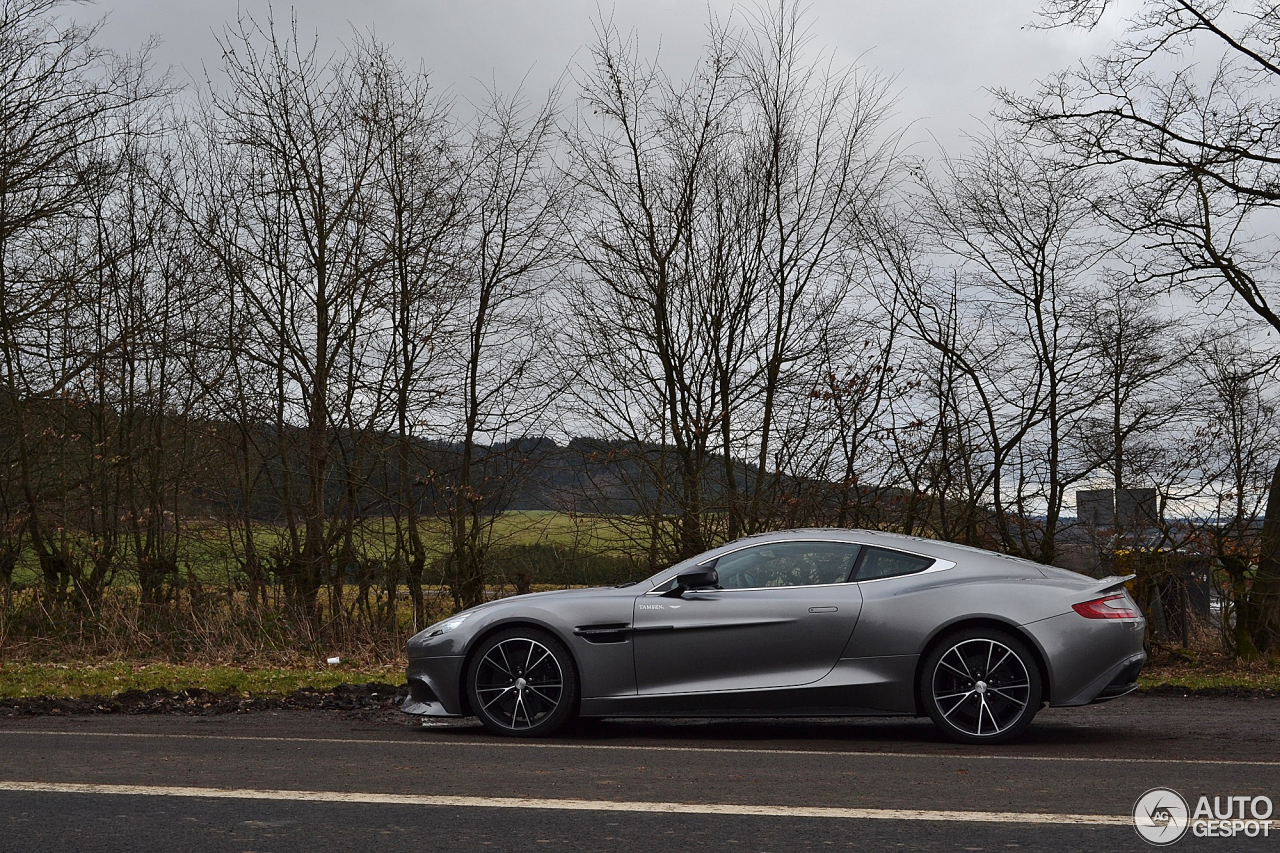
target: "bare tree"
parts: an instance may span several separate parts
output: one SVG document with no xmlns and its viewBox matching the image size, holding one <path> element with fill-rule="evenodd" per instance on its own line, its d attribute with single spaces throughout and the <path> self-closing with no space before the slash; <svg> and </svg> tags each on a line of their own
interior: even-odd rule
<svg viewBox="0 0 1280 853">
<path fill-rule="evenodd" d="M 1010 113 L 1040 137 L 1057 145 L 1082 166 L 1108 169 L 1117 176 L 1118 188 L 1101 207 L 1112 211 L 1116 224 L 1142 234 L 1153 247 L 1148 274 L 1187 287 L 1204 299 L 1239 300 L 1273 328 L 1280 331 L 1280 318 L 1273 306 L 1278 248 L 1266 236 L 1271 229 L 1254 223 L 1273 212 L 1280 198 L 1277 152 L 1280 140 L 1271 130 L 1280 111 L 1280 19 L 1272 3 L 1237 4 L 1210 0 L 1148 0 L 1131 21 L 1128 33 L 1104 57 L 1048 80 L 1034 97 L 1004 96 Z M 1271 485 L 1258 573 L 1249 591 L 1261 609 L 1253 640 L 1260 651 L 1280 643 L 1280 462 Z M 1093 27 L 1111 4 L 1105 0 L 1053 0 L 1043 6 L 1047 24 Z M 1182 52 L 1193 47 L 1201 52 L 1202 60 L 1161 75 L 1158 63 L 1182 63 Z"/>
<path fill-rule="evenodd" d="M 561 259 L 562 231 L 567 215 L 568 186 L 549 158 L 557 118 L 554 93 L 543 105 L 530 111 L 518 95 L 505 99 L 495 95 L 476 123 L 463 188 L 466 220 L 461 251 L 463 284 L 457 314 L 462 318 L 453 365 L 456 379 L 444 388 L 445 401 L 452 413 L 446 434 L 458 442 L 457 461 L 445 470 L 450 528 L 449 577 L 456 605 L 473 606 L 485 600 L 485 556 L 490 545 L 494 523 L 507 502 L 518 471 L 522 444 L 515 440 L 537 432 L 557 391 L 548 358 L 551 335 L 542 311 Z"/>
<path fill-rule="evenodd" d="M 927 533 L 977 546 L 990 539 L 989 522 L 994 517 L 996 541 L 1006 549 L 1013 536 L 1005 510 L 1003 476 L 1007 462 L 1039 417 L 1018 405 L 1023 389 L 998 381 L 1005 372 L 1011 341 L 996 328 L 987 313 L 966 313 L 961 280 L 954 272 L 946 277 L 921 266 L 921 259 L 894 252 L 894 265 L 886 264 L 910 334 L 919 345 L 910 350 L 917 392 L 900 401 L 893 409 L 895 419 L 904 420 L 893 431 L 897 467 L 908 491 L 897 518 L 903 531 Z"/>
<path fill-rule="evenodd" d="M 100 26 L 58 21 L 59 0 L 3 0 L 0 4 L 0 64 L 6 69 L 0 81 L 0 355 L 3 359 L 3 391 L 14 436 L 15 467 L 26 533 L 38 559 L 49 598 L 58 599 L 73 569 L 66 537 L 57 537 L 42 516 L 47 501 L 64 498 L 72 483 L 45 468 L 37 437 L 57 427 L 33 414 L 35 404 L 49 417 L 75 381 L 95 364 L 100 355 L 125 343 L 121 331 L 98 339 L 89 349 L 80 325 L 82 296 L 77 290 L 96 274 L 93 259 L 78 255 L 74 221 L 91 203 L 91 196 L 114 175 L 110 149 L 140 128 L 121 121 L 122 114 L 157 97 L 161 89 L 147 80 L 145 52 L 136 57 L 115 57 L 91 44 Z"/>
<path fill-rule="evenodd" d="M 394 485 L 387 493 L 394 529 L 394 548 L 389 565 L 403 568 L 414 605 L 414 626 L 423 627 L 426 617 L 422 586 L 429 553 L 422 535 L 423 507 L 431 462 L 424 453 L 426 432 L 422 427 L 440 398 L 443 353 L 449 349 L 456 331 L 448 319 L 458 309 L 465 282 L 461 253 L 467 217 L 464 153 L 455 137 L 448 104 L 436 99 L 424 74 L 410 73 L 390 59 L 382 48 L 368 47 L 370 73 L 383 101 L 378 131 L 383 134 L 376 174 L 376 239 L 381 239 L 386 259 L 381 309 L 389 329 L 383 391 L 389 395 L 394 437 Z"/>
<path fill-rule="evenodd" d="M 1184 389 L 1179 387 L 1179 368 L 1199 346 L 1192 335 L 1179 334 L 1175 319 L 1160 306 L 1159 295 L 1148 288 L 1114 275 L 1097 288 L 1086 292 L 1082 301 L 1083 314 L 1077 320 L 1083 327 L 1090 363 L 1088 374 L 1100 380 L 1097 413 L 1084 428 L 1082 451 L 1108 469 L 1117 494 L 1138 480 L 1149 479 L 1160 455 L 1155 445 L 1167 438 L 1166 428 L 1184 405 Z"/>
<path fill-rule="evenodd" d="M 630 490 L 649 520 L 648 541 L 664 559 L 691 556 L 721 537 L 757 531 L 782 521 L 789 488 L 783 469 L 799 471 L 813 462 L 795 456 L 810 397 L 834 354 L 856 346 L 842 313 L 852 299 L 848 259 L 861 207 L 876 204 L 892 167 L 892 144 L 879 136 L 889 101 L 884 80 L 856 69 L 834 68 L 810 51 L 802 10 L 794 3 L 761 8 L 747 27 L 712 27 L 700 68 L 691 78 L 677 82 L 639 59 L 637 46 L 606 25 L 595 48 L 596 69 L 582 81 L 585 114 L 571 142 L 574 168 L 583 183 L 592 224 L 575 244 L 584 279 L 573 303 L 578 321 L 572 353 L 582 372 L 581 399 L 608 434 L 623 436 L 646 480 Z"/>
<path fill-rule="evenodd" d="M 351 55 L 322 62 L 314 45 L 300 41 L 296 26 L 282 34 L 270 19 L 264 27 L 244 15 L 221 36 L 228 90 L 209 89 L 204 118 L 211 144 L 228 152 L 209 161 L 222 167 L 189 219 L 207 225 L 205 240 L 235 287 L 243 310 L 252 315 L 251 338 L 241 353 L 272 373 L 276 434 L 280 444 L 280 495 L 287 512 L 288 550 L 277 555 L 277 565 L 297 605 L 312 611 L 320 585 L 330 577 L 331 543 L 343 533 L 328 527 L 334 410 L 352 414 L 351 409 L 332 406 L 338 384 L 353 381 L 363 368 L 352 360 L 361 347 L 362 321 L 373 303 L 371 280 L 384 259 L 369 234 L 370 214 L 366 188 L 373 182 L 381 151 L 377 94 Z M 301 431 L 301 531 L 295 525 L 290 436 Z"/>
<path fill-rule="evenodd" d="M 865 209 L 878 206 L 895 172 L 895 136 L 882 134 L 885 119 L 893 104 L 886 80 L 864 69 L 834 66 L 827 57 L 809 54 L 811 38 L 803 5 L 791 1 L 757 9 L 750 28 L 737 34 L 734 42 L 744 84 L 744 157 L 753 217 L 750 251 L 759 255 L 748 274 L 759 277 L 759 295 L 745 308 L 752 320 L 745 346 L 752 350 L 754 375 L 743 379 L 755 389 L 751 399 L 724 414 L 743 432 L 725 451 L 727 457 L 752 451 L 754 472 L 741 500 L 730 487 L 728 536 L 758 531 L 771 523 L 766 476 L 780 467 L 773 446 L 775 434 L 785 429 L 784 395 L 799 382 L 802 395 L 814 386 L 810 379 L 833 350 L 851 347 L 840 313 L 851 301 L 848 258 L 854 242 L 864 237 L 857 220 Z"/>
<path fill-rule="evenodd" d="M 1089 473 L 1089 467 L 1065 457 L 1064 450 L 1080 427 L 1083 413 L 1093 401 L 1081 332 L 1071 319 L 1086 276 L 1105 258 L 1111 246 L 1096 226 L 1090 202 L 1098 187 L 1090 178 L 997 133 L 976 142 L 975 152 L 961 159 L 944 161 L 944 185 L 926 181 L 926 224 L 933 227 L 941 245 L 973 271 L 967 277 L 967 301 L 981 307 L 995 336 L 1003 340 L 1004 358 L 992 361 L 1000 372 L 985 372 L 983 394 L 993 410 L 990 414 L 991 481 L 997 522 L 1005 547 L 1047 563 L 1054 559 L 1056 535 L 1067 488 Z M 1006 413 L 1013 419 L 1004 436 L 995 431 L 998 416 Z M 1044 528 L 1010 521 L 1037 516 L 1043 507 Z M 1012 486 L 1008 504 L 1000 497 L 1005 484 Z"/>
<path fill-rule="evenodd" d="M 858 342 L 855 346 L 833 348 L 825 354 L 819 383 L 808 390 L 803 400 L 788 400 L 790 429 L 782 436 L 783 444 L 796 449 L 784 457 L 792 461 L 785 469 L 798 491 L 809 491 L 808 496 L 796 495 L 800 506 L 787 526 L 832 524 L 838 527 L 878 527 L 895 523 L 887 509 L 894 497 L 885 487 L 892 481 L 892 409 L 916 381 L 905 367 L 908 356 L 900 340 L 900 319 L 890 310 L 887 323 L 878 315 L 867 321 L 847 313 L 840 318 Z"/>
<path fill-rule="evenodd" d="M 702 333 L 703 318 L 724 317 L 724 309 L 706 305 L 697 275 L 728 264 L 702 266 L 705 259 L 694 233 L 708 195 L 703 186 L 736 130 L 736 97 L 730 77 L 730 50 L 726 35 L 716 32 L 694 80 L 678 83 L 639 58 L 637 45 L 606 25 L 593 49 L 594 65 L 580 81 L 583 110 L 569 142 L 572 169 L 583 191 L 583 224 L 574 236 L 574 252 L 582 270 L 571 303 L 575 323 L 565 343 L 575 373 L 574 396 L 606 435 L 621 436 L 626 467 L 644 474 L 630 489 L 649 523 L 647 532 L 653 563 L 686 557 L 701 551 L 713 534 L 707 528 L 704 491 L 715 436 L 723 416 L 724 389 L 716 387 L 714 346 Z M 734 210 L 708 221 L 719 230 L 734 220 Z M 674 519 L 675 530 L 667 530 L 666 518 Z M 733 253 L 721 254 L 731 264 Z"/>
<path fill-rule="evenodd" d="M 1214 508 L 1210 522 L 1195 525 L 1230 578 L 1230 614 L 1224 614 L 1224 631 L 1234 652 L 1248 658 L 1257 654 L 1255 639 L 1261 627 L 1257 622 L 1266 615 L 1249 589 L 1249 566 L 1258 550 L 1258 522 L 1263 512 L 1276 446 L 1280 444 L 1280 424 L 1274 392 L 1275 355 L 1257 351 L 1243 336 L 1233 334 L 1208 338 L 1191 359 L 1203 382 L 1190 407 L 1198 422 L 1193 457 L 1199 468 L 1195 476 L 1202 490 L 1198 501 Z"/>
<path fill-rule="evenodd" d="M 83 596 L 96 599 L 120 568 L 135 570 L 143 602 L 159 605 L 171 597 L 177 581 L 181 515 L 189 510 L 182 500 L 202 457 L 189 426 L 203 395 L 199 384 L 189 380 L 200 361 L 196 332 L 212 299 L 193 269 L 181 223 L 163 197 L 172 155 L 166 143 L 149 137 L 168 118 L 147 107 L 122 114 L 129 127 L 99 160 L 113 177 L 97 184 L 89 197 L 79 234 L 84 257 L 92 263 L 81 293 L 88 349 L 100 351 L 91 368 L 68 386 L 83 416 L 82 432 L 93 452 L 85 454 L 80 476 L 88 491 L 78 526 L 88 536 L 91 567 L 75 579 Z"/>
</svg>

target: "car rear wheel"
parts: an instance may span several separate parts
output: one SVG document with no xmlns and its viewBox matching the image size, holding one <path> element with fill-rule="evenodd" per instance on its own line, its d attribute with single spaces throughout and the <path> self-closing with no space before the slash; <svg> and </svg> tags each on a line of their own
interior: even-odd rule
<svg viewBox="0 0 1280 853">
<path fill-rule="evenodd" d="M 1001 743 L 1016 737 L 1027 728 L 1040 707 L 1042 691 L 1039 669 L 1026 643 L 1008 633 L 994 629 L 979 628 L 957 632 L 944 638 L 927 657 L 921 672 L 919 690 L 923 705 L 936 726 L 954 740 L 969 743 Z"/>
<path fill-rule="evenodd" d="M 498 633 L 484 641 L 473 656 L 467 672 L 467 690 L 472 710 L 488 729 L 500 735 L 532 737 L 550 735 L 561 728 L 574 717 L 578 696 L 578 677 L 568 649 L 550 633 L 533 628 L 515 628 Z"/>
</svg>

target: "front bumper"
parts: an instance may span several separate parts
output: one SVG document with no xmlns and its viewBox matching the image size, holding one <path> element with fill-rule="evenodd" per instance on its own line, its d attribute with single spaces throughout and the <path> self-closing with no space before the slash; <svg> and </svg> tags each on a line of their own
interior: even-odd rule
<svg viewBox="0 0 1280 853">
<path fill-rule="evenodd" d="M 409 687 L 409 694 L 401 705 L 401 710 L 408 714 L 425 716 L 454 717 L 465 716 L 466 710 L 460 688 L 463 657 L 443 656 L 424 658 L 410 658 L 406 676 Z"/>
</svg>

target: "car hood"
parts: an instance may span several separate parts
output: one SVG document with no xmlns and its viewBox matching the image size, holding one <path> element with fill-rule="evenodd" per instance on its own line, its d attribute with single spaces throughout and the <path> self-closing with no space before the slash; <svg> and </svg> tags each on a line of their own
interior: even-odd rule
<svg viewBox="0 0 1280 853">
<path fill-rule="evenodd" d="M 598 593 L 602 590 L 611 587 L 590 587 L 584 588 L 553 590 L 523 594 L 495 599 L 462 611 L 455 615 L 485 611 L 515 603 L 523 604 L 535 601 L 543 602 L 549 599 L 566 598 Z"/>
</svg>

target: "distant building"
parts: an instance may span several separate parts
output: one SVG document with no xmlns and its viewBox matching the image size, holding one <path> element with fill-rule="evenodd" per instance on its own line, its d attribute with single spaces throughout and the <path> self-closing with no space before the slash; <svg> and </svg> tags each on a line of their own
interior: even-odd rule
<svg viewBox="0 0 1280 853">
<path fill-rule="evenodd" d="M 1076 492 L 1077 516 L 1080 523 L 1093 527 L 1114 527 L 1115 510 L 1113 489 L 1081 490 Z"/>
<path fill-rule="evenodd" d="M 1140 528 L 1153 526 L 1158 517 L 1157 494 L 1155 488 L 1128 488 L 1117 491 L 1113 489 L 1080 490 L 1076 492 L 1077 516 L 1080 523 L 1097 528 Z"/>
<path fill-rule="evenodd" d="M 1153 526 L 1157 519 L 1157 505 L 1156 490 L 1152 488 L 1141 488 L 1139 489 L 1122 489 L 1116 496 L 1116 516 L 1120 526 L 1133 528 Z"/>
</svg>

